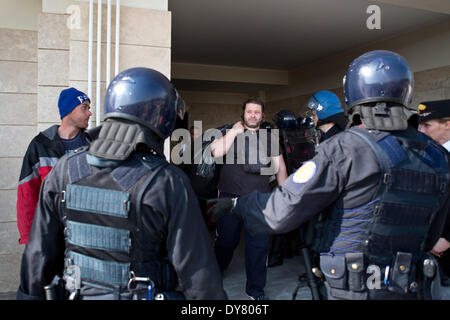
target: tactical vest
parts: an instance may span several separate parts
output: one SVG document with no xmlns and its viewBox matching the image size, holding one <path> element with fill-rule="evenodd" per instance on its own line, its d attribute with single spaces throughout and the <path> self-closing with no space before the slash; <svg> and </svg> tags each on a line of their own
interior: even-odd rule
<svg viewBox="0 0 450 320">
<path fill-rule="evenodd" d="M 381 181 L 378 187 L 378 195 L 375 200 L 356 208 L 347 209 L 331 208 L 322 224 L 323 231 L 320 245 L 321 269 L 325 273 L 329 287 L 357 291 L 364 289 L 365 269 L 368 265 L 377 265 L 385 271 L 390 268 L 392 274 L 399 272 L 404 278 L 393 284 L 402 287 L 398 290 L 406 293 L 417 264 L 424 254 L 424 247 L 430 226 L 448 191 L 449 175 L 447 158 L 445 154 L 431 139 L 419 133 L 413 137 L 409 137 L 403 132 L 369 132 L 363 128 L 353 128 L 349 131 L 366 141 L 377 156 L 381 171 Z"/>
<path fill-rule="evenodd" d="M 65 270 L 66 288 L 70 290 L 75 289 L 76 281 L 89 287 L 100 288 L 112 293 L 117 300 L 123 292 L 127 292 L 130 280 L 134 277 L 146 277 L 154 285 L 164 290 L 173 284 L 168 284 L 165 277 L 164 254 L 161 249 L 164 245 L 164 238 L 156 236 L 144 238 L 140 213 L 141 200 L 144 192 L 148 185 L 154 182 L 154 178 L 167 163 L 164 159 L 145 153 L 135 153 L 123 162 L 102 160 L 100 165 L 100 159 L 89 155 L 85 147 L 68 157 L 66 164 L 67 168 L 60 182 L 62 193 L 61 205 L 63 212 L 65 229 L 64 233 L 66 245 L 65 260 Z"/>
</svg>

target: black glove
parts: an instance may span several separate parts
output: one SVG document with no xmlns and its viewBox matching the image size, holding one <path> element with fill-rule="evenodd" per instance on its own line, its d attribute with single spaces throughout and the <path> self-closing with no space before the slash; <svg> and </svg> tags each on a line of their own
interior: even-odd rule
<svg viewBox="0 0 450 320">
<path fill-rule="evenodd" d="M 208 211 L 208 215 L 211 217 L 211 221 L 215 223 L 219 220 L 222 216 L 232 214 L 232 211 L 235 206 L 235 203 L 237 198 L 219 198 L 212 208 Z"/>
</svg>

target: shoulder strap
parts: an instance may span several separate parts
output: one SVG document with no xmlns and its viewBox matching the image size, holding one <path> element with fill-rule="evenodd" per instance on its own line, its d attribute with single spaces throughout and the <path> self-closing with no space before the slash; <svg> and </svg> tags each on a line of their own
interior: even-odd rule
<svg viewBox="0 0 450 320">
<path fill-rule="evenodd" d="M 69 183 L 74 183 L 90 175 L 91 173 L 91 168 L 87 160 L 87 152 L 86 152 L 88 148 L 85 146 L 70 153 L 67 159 L 68 171 L 69 179 Z"/>
<path fill-rule="evenodd" d="M 163 158 L 163 162 L 155 159 L 151 159 L 155 161 L 150 161 L 150 164 L 145 162 L 147 161 L 146 160 L 140 159 L 141 162 L 152 170 L 152 172 L 148 177 L 143 184 L 141 189 L 138 194 L 136 200 L 136 213 L 139 218 L 140 214 L 142 199 L 143 195 L 147 188 L 156 176 L 162 169 L 168 165 L 168 164 Z M 150 156 L 150 157 L 159 158 L 159 157 L 154 156 Z M 138 219 L 139 222 L 142 219 Z"/>
<path fill-rule="evenodd" d="M 143 157 L 136 155 L 136 158 L 147 167 L 151 170 L 151 174 L 146 178 L 139 191 L 136 197 L 135 208 L 136 206 L 136 238 L 140 238 L 143 236 L 142 229 L 142 220 L 141 216 L 142 200 L 143 196 L 149 185 L 150 185 L 161 170 L 169 164 L 163 159 L 157 156 L 151 155 L 147 155 Z M 144 253 L 140 247 L 137 241 L 136 246 L 134 253 L 134 259 L 137 261 L 142 261 Z M 140 243 L 144 243 L 145 239 L 140 239 Z"/>
<path fill-rule="evenodd" d="M 393 165 L 391 160 L 374 138 L 366 129 L 357 127 L 353 127 L 348 131 L 358 136 L 364 140 L 371 148 L 375 154 L 377 158 L 380 165 L 382 172 L 384 180 L 387 178 L 386 174 L 388 174 L 390 169 Z M 384 135 L 380 136 L 380 140 L 384 138 L 390 134 L 385 133 Z"/>
</svg>

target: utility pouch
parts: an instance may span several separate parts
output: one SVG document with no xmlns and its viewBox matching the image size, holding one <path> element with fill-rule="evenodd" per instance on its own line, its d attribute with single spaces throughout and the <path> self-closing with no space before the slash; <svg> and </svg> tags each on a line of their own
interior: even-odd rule
<svg viewBox="0 0 450 320">
<path fill-rule="evenodd" d="M 337 256 L 322 255 L 320 258 L 320 266 L 321 270 L 325 276 L 327 282 L 330 287 L 340 289 L 347 290 L 347 276 L 346 269 L 345 256 Z"/>
<path fill-rule="evenodd" d="M 348 286 L 351 291 L 362 291 L 365 289 L 364 254 L 362 253 L 346 253 L 345 256 L 348 275 Z"/>
<path fill-rule="evenodd" d="M 391 269 L 390 283 L 388 287 L 390 291 L 402 293 L 408 293 L 409 285 L 409 279 L 411 267 L 412 258 L 412 254 L 403 252 L 397 252 L 393 266 Z"/>
</svg>

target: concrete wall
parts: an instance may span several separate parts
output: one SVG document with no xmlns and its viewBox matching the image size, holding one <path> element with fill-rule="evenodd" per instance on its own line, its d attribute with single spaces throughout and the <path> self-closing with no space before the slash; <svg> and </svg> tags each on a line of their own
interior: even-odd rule
<svg viewBox="0 0 450 320">
<path fill-rule="evenodd" d="M 52 48 L 44 47 L 40 48 L 40 57 L 42 56 L 42 70 L 39 74 L 47 78 L 43 83 L 38 99 L 38 107 L 42 116 L 39 120 L 38 128 L 48 127 L 52 123 L 59 121 L 56 113 L 45 111 L 45 106 L 50 98 L 56 104 L 59 93 L 62 87 L 73 86 L 88 94 L 88 70 L 89 4 L 84 2 L 72 2 L 80 8 L 80 28 L 68 29 L 66 25 L 69 14 L 42 13 L 40 16 L 42 37 Z M 120 13 L 120 20 L 119 72 L 128 68 L 139 66 L 153 68 L 170 78 L 171 54 L 171 12 L 127 7 L 123 6 Z M 106 43 L 107 31 L 106 24 L 107 14 L 106 5 L 103 5 L 102 16 L 101 74 L 100 107 L 101 120 L 103 120 L 103 98 L 105 94 L 107 85 L 106 76 Z M 94 5 L 94 25 L 93 60 L 91 106 L 93 114 L 91 119 L 95 125 L 97 99 L 96 95 L 97 45 L 97 6 Z M 115 6 L 112 6 L 111 45 L 111 79 L 114 75 L 115 53 Z M 59 60 L 60 64 L 46 63 L 55 59 Z M 59 25 L 59 33 L 52 32 L 58 25 Z"/>
<path fill-rule="evenodd" d="M 275 89 L 267 91 L 267 103 L 271 109 L 283 106 L 296 112 L 303 112 L 305 103 L 314 92 L 321 90 L 332 90 L 343 100 L 342 80 L 351 61 L 365 52 L 373 50 L 390 50 L 398 53 L 404 57 L 408 62 L 415 75 L 414 97 L 410 107 L 415 108 L 422 100 L 450 98 L 450 93 L 448 80 L 450 76 L 450 20 L 418 30 L 412 31 L 386 40 L 349 50 L 340 54 L 316 61 L 289 72 L 289 85 Z"/>
<path fill-rule="evenodd" d="M 0 97 L 3 107 L 0 116 L 0 176 L 0 244 L 0 293 L 14 291 L 18 288 L 20 261 L 24 247 L 17 244 L 19 236 L 16 223 L 16 199 L 17 185 L 23 157 L 30 141 L 37 133 L 55 123 L 60 123 L 57 105 L 58 96 L 61 90 L 70 86 L 74 86 L 87 93 L 88 65 L 88 16 L 89 4 L 84 1 L 44 1 L 43 7 L 41 1 L 31 0 L 6 0 L 0 4 L 1 17 L 0 22 Z M 119 71 L 136 66 L 147 66 L 158 70 L 170 78 L 171 66 L 171 13 L 167 11 L 167 0 L 155 1 L 120 1 L 130 6 L 121 6 L 120 53 Z M 101 94 L 103 98 L 106 89 L 106 6 L 104 4 L 102 22 L 102 63 Z M 81 23 L 79 28 L 69 28 L 67 22 L 71 16 L 65 12 L 66 8 L 61 2 L 79 7 Z M 114 76 L 115 5 L 112 9 L 112 33 L 111 76 Z M 96 80 L 96 42 L 93 44 L 93 80 Z M 94 40 L 96 40 L 97 20 L 97 5 L 94 5 Z M 96 81 L 93 85 L 92 106 L 95 117 L 96 89 Z M 151 3 L 158 6 L 149 9 Z"/>
<path fill-rule="evenodd" d="M 450 99 L 450 64 L 449 66 L 416 72 L 414 74 L 414 94 L 413 99 L 409 107 L 415 109 L 421 102 L 428 101 L 446 99 Z M 316 90 L 311 92 L 295 96 L 291 96 L 284 98 L 273 100 L 267 102 L 267 109 L 272 113 L 276 112 L 282 109 L 288 109 L 294 111 L 300 117 L 306 110 L 306 104 Z M 328 90 L 333 92 L 338 96 L 344 106 L 344 99 L 343 86 L 334 88 L 330 88 L 324 87 L 317 90 Z"/>
<path fill-rule="evenodd" d="M 0 28 L 14 29 L 19 30 L 37 30 L 38 15 L 42 9 L 42 1 L 38 0 L 2 0 L 0 3 Z"/>
<path fill-rule="evenodd" d="M 195 121 L 202 121 L 202 129 L 204 131 L 210 128 L 215 128 L 230 123 L 234 123 L 239 120 L 242 112 L 241 106 L 243 101 L 245 101 L 250 95 L 243 93 L 223 92 L 187 91 L 179 91 L 188 106 L 189 122 L 189 126 L 193 125 Z"/>
<path fill-rule="evenodd" d="M 23 156 L 30 141 L 36 133 L 37 113 L 36 107 L 37 95 L 37 63 L 38 59 L 37 48 L 37 31 L 6 29 L 0 28 L 0 99 L 2 103 L 2 111 L 0 115 L 0 139 L 2 147 L 0 151 L 0 194 L 0 247 L 0 292 L 16 290 L 18 281 L 18 267 L 23 247 L 18 245 L 19 236 L 16 223 L 16 190 Z"/>
<path fill-rule="evenodd" d="M 441 23 L 393 37 L 389 39 L 348 50 L 339 54 L 315 61 L 297 69 L 288 71 L 201 65 L 182 63 L 173 63 L 173 78 L 180 79 L 203 80 L 226 82 L 233 82 L 235 87 L 249 83 L 273 85 L 264 88 L 266 105 L 265 119 L 271 121 L 274 113 L 282 109 L 289 109 L 293 111 L 299 116 L 305 111 L 305 105 L 313 93 L 322 90 L 330 90 L 336 93 L 343 103 L 343 95 L 342 80 L 351 61 L 365 52 L 379 49 L 395 51 L 405 57 L 414 72 L 415 77 L 414 98 L 410 107 L 415 108 L 421 101 L 437 99 L 450 99 L 450 74 L 450 19 Z M 236 121 L 240 114 L 236 113 L 237 108 L 245 99 L 242 90 L 230 91 L 226 94 L 213 91 L 194 91 L 191 90 L 185 98 L 190 108 L 190 124 L 193 119 L 203 120 L 206 127 L 215 127 L 223 124 L 230 120 Z M 230 97 L 234 97 L 235 101 L 231 104 L 227 103 Z M 248 92 L 247 96 L 254 96 L 254 92 Z"/>
</svg>

